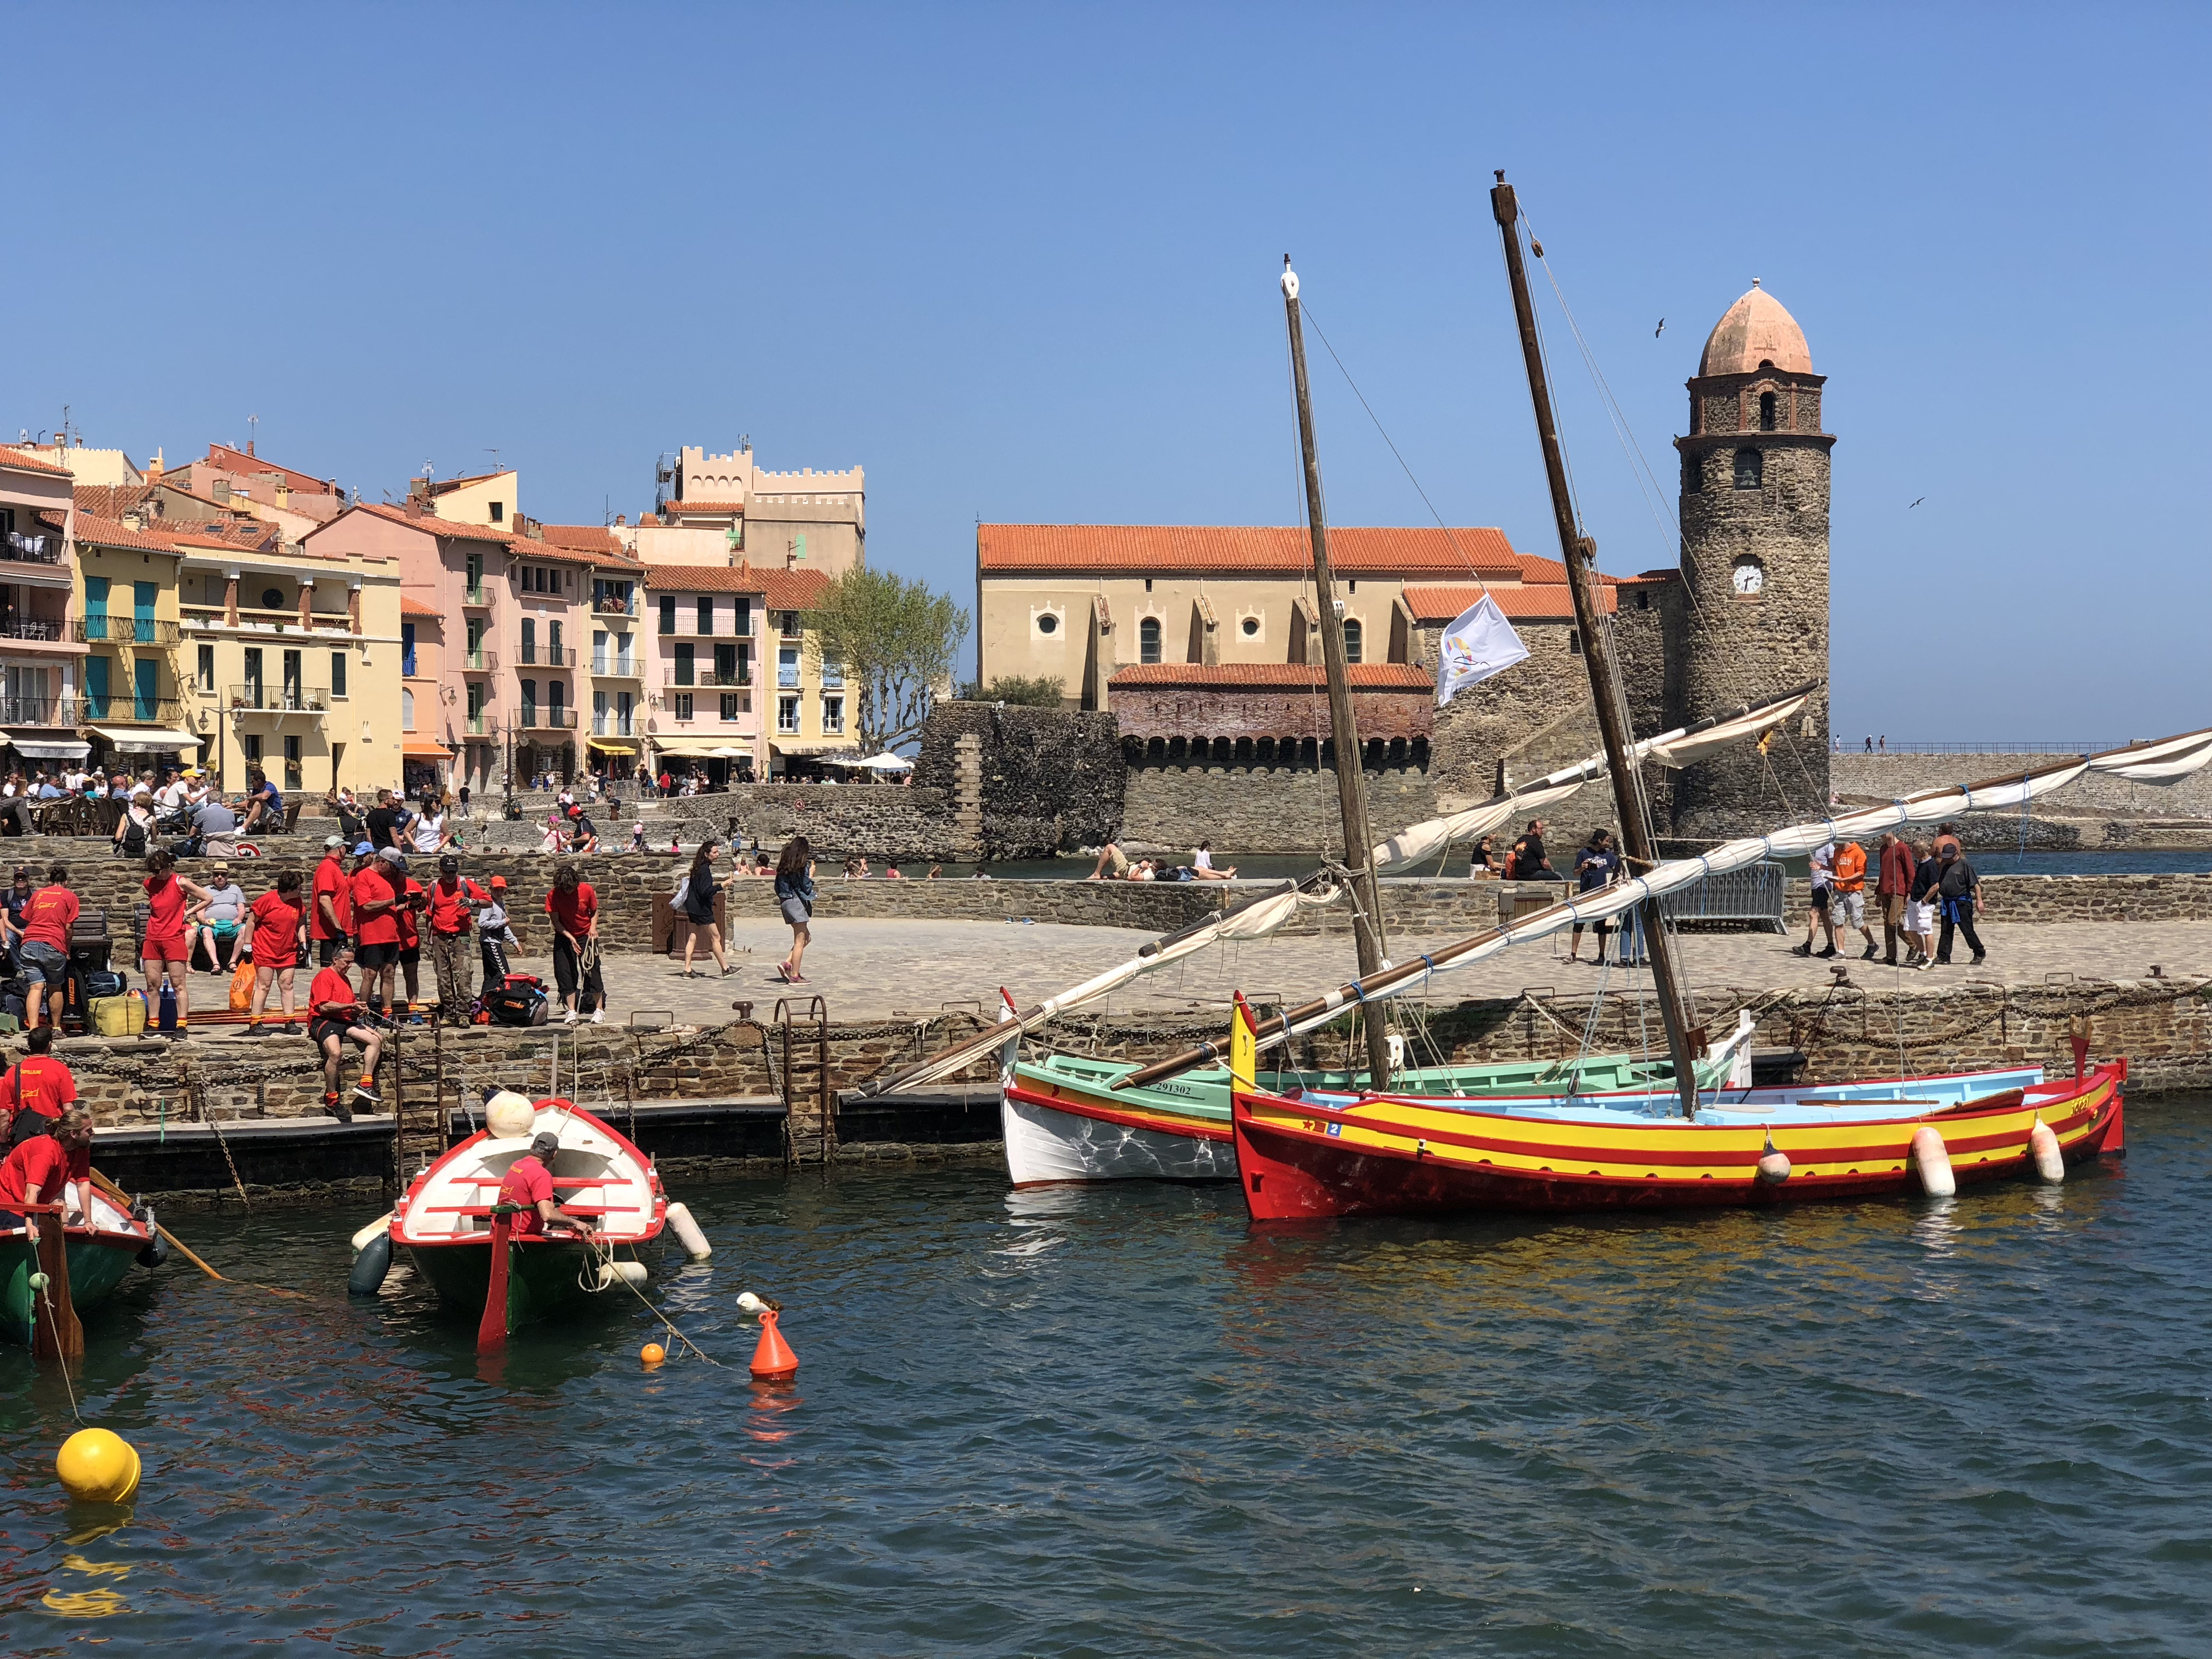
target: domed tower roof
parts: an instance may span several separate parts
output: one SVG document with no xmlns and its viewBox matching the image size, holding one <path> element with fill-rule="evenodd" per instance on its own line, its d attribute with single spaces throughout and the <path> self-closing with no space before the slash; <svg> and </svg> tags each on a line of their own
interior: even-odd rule
<svg viewBox="0 0 2212 1659">
<path fill-rule="evenodd" d="M 1700 377 L 1753 373 L 1765 362 L 1778 370 L 1810 374 L 1813 369 L 1805 336 L 1788 311 L 1754 280 L 1752 289 L 1737 300 L 1718 321 L 1705 343 L 1698 373 Z"/>
</svg>

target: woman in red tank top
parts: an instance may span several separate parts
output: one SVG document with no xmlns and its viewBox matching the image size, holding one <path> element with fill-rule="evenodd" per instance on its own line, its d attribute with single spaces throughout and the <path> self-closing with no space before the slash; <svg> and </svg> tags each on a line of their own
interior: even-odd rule
<svg viewBox="0 0 2212 1659">
<path fill-rule="evenodd" d="M 141 956 L 149 1003 L 157 1000 L 161 981 L 165 975 L 174 989 L 177 1013 L 174 1036 L 185 1036 L 188 1010 L 188 971 L 185 923 L 191 906 L 204 907 L 211 896 L 209 890 L 175 872 L 173 854 L 163 848 L 149 854 L 144 863 L 149 874 L 143 885 L 150 908 Z"/>
</svg>

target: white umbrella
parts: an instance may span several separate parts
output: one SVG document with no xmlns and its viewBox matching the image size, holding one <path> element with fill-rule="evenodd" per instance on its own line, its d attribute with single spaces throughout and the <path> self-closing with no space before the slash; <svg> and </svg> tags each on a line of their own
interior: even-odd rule
<svg viewBox="0 0 2212 1659">
<path fill-rule="evenodd" d="M 878 771 L 902 771 L 912 769 L 914 762 L 887 750 L 865 759 L 836 763 Z"/>
</svg>

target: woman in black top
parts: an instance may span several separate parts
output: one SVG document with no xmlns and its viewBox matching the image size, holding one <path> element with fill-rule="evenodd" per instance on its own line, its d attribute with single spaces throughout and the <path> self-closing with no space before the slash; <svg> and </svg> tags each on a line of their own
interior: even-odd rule
<svg viewBox="0 0 2212 1659">
<path fill-rule="evenodd" d="M 723 976 L 734 970 L 725 957 L 719 927 L 714 916 L 714 902 L 718 884 L 712 867 L 714 852 L 720 842 L 710 836 L 701 842 L 677 903 L 690 926 L 687 935 L 684 954 L 684 976 L 696 977 L 692 963 L 696 945 L 702 932 Z"/>
<path fill-rule="evenodd" d="M 1483 836 L 1470 854 L 1469 878 L 1487 875 L 1495 876 L 1499 871 L 1499 863 L 1494 847 L 1494 836 Z"/>
<path fill-rule="evenodd" d="M 1584 848 L 1578 852 L 1574 865 L 1578 892 L 1587 893 L 1607 885 L 1620 878 L 1623 865 L 1620 854 L 1613 848 L 1610 832 L 1603 829 L 1594 829 Z M 1594 963 L 1603 964 L 1606 943 L 1613 924 L 1602 919 L 1594 923 L 1597 942 Z M 1577 962 L 1583 925 L 1577 921 L 1572 929 L 1568 962 Z"/>
</svg>

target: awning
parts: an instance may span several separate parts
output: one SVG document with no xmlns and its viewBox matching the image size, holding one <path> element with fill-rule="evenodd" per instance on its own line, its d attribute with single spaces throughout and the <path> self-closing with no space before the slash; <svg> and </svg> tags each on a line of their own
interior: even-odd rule
<svg viewBox="0 0 2212 1659">
<path fill-rule="evenodd" d="M 131 727 L 104 726 L 94 723 L 90 729 L 118 750 L 172 753 L 188 748 L 197 749 L 202 740 L 197 732 L 154 727 Z"/>
<path fill-rule="evenodd" d="M 808 757 L 826 754 L 849 754 L 857 752 L 858 745 L 854 741 L 787 740 L 778 738 L 770 740 L 774 753 L 787 756 Z"/>
<path fill-rule="evenodd" d="M 635 752 L 640 744 L 636 737 L 602 736 L 594 735 L 587 740 L 587 746 L 593 750 L 606 752 L 625 753 Z"/>
<path fill-rule="evenodd" d="M 6 734 L 6 743 L 26 758 L 81 760 L 89 755 L 89 744 L 82 740 L 56 739 L 46 736 L 20 736 L 11 732 Z"/>
<path fill-rule="evenodd" d="M 653 738 L 654 748 L 659 756 L 688 758 L 705 758 L 715 757 L 719 751 L 715 745 L 698 738 L 679 738 L 667 739 Z"/>
<path fill-rule="evenodd" d="M 452 759 L 452 751 L 441 744 L 417 738 L 407 738 L 403 743 L 403 756 L 406 758 L 444 761 Z"/>
</svg>

